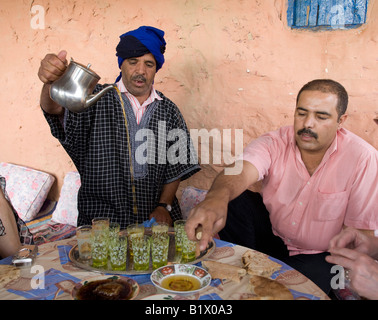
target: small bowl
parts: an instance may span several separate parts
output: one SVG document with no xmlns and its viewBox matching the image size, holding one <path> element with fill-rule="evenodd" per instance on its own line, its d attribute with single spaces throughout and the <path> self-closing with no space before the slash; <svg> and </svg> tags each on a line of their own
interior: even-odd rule
<svg viewBox="0 0 378 320">
<path fill-rule="evenodd" d="M 208 287 L 211 281 L 211 275 L 204 269 L 195 265 L 187 264 L 174 264 L 161 267 L 152 272 L 150 279 L 153 284 L 160 289 L 165 292 L 178 295 L 190 295 L 200 291 Z M 188 283 L 190 287 L 181 288 L 177 288 L 181 283 Z M 173 289 L 175 285 L 177 289 Z"/>
</svg>

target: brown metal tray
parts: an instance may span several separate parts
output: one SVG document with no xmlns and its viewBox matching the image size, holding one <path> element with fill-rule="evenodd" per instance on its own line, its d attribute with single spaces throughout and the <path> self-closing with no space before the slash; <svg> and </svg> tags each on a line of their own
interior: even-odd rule
<svg viewBox="0 0 378 320">
<path fill-rule="evenodd" d="M 125 271 L 115 271 L 111 269 L 110 265 L 109 263 L 108 268 L 96 268 L 92 267 L 92 262 L 91 260 L 84 262 L 80 260 L 79 255 L 78 245 L 76 245 L 69 251 L 69 257 L 73 264 L 81 268 L 86 270 L 104 273 L 109 274 L 117 274 L 134 275 L 149 274 L 153 272 L 152 266 L 152 262 L 150 262 L 149 270 L 143 271 L 137 271 L 133 270 L 133 262 L 128 249 L 127 256 L 127 265 Z M 173 230 L 168 232 L 170 238 L 168 258 L 168 264 L 181 263 L 195 264 L 209 257 L 215 249 L 216 246 L 214 241 L 212 240 L 209 244 L 206 250 L 202 251 L 196 258 L 194 261 L 188 262 L 182 262 L 181 252 L 176 252 L 175 245 L 175 235 Z M 145 228 L 145 234 L 151 234 L 151 228 Z M 126 233 L 126 231 L 121 231 L 121 233 Z"/>
</svg>

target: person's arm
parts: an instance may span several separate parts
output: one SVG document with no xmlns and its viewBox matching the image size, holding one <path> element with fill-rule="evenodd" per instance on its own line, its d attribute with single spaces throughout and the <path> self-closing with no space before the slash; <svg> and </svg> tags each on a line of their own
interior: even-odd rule
<svg viewBox="0 0 378 320">
<path fill-rule="evenodd" d="M 50 97 L 49 90 L 50 92 L 50 84 L 44 84 L 44 85 L 41 92 L 40 101 L 40 105 L 41 107 L 46 113 L 54 115 L 60 115 L 64 113 L 64 108 L 53 101 Z"/>
<path fill-rule="evenodd" d="M 220 231 L 225 225 L 227 217 L 227 208 L 229 202 L 238 196 L 254 183 L 258 181 L 259 174 L 255 166 L 244 160 L 241 173 L 237 175 L 226 175 L 224 171 L 219 174 L 214 181 L 204 201 L 200 202 L 195 208 L 191 210 L 189 217 L 186 223 L 186 231 L 189 238 L 194 240 L 196 238 L 195 234 L 197 228 L 201 227 L 202 231 L 200 246 L 200 250 L 205 250 L 209 241 L 211 241 L 213 235 Z"/>
<path fill-rule="evenodd" d="M 20 239 L 18 231 L 17 225 L 13 211 L 9 203 L 6 199 L 3 193 L 0 188 L 0 218 L 2 223 L 5 230 L 5 234 L 0 237 L 0 256 L 4 258 L 14 254 L 18 251 L 21 245 Z"/>
<path fill-rule="evenodd" d="M 181 180 L 179 179 L 178 179 L 170 183 L 164 185 L 162 189 L 162 194 L 161 192 L 159 203 L 164 203 L 170 205 L 172 204 L 178 188 Z M 157 222 L 165 222 L 169 224 L 170 225 L 172 225 L 172 219 L 170 215 L 170 214 L 166 208 L 159 206 L 154 209 L 154 211 L 149 215 L 149 219 L 153 218 L 154 217 L 155 218 Z"/>
<path fill-rule="evenodd" d="M 44 83 L 41 93 L 40 100 L 40 105 L 42 109 L 46 112 L 50 114 L 55 114 L 59 115 L 63 113 L 64 110 L 63 107 L 54 102 L 50 97 L 49 91 L 50 89 L 51 83 L 58 79 L 65 71 L 67 66 L 67 62 L 66 58 L 67 52 L 62 50 L 58 55 L 52 54 L 47 54 L 41 62 L 38 74 L 39 79 Z"/>
</svg>

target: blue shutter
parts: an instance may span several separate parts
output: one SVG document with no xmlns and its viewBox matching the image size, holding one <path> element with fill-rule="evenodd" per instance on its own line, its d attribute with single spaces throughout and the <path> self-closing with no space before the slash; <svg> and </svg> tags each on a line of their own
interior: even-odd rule
<svg viewBox="0 0 378 320">
<path fill-rule="evenodd" d="M 331 29 L 336 29 L 355 28 L 360 26 L 366 22 L 366 17 L 368 2 L 368 0 L 288 0 L 287 20 L 288 24 L 291 28 L 306 28 L 318 30 Z"/>
</svg>

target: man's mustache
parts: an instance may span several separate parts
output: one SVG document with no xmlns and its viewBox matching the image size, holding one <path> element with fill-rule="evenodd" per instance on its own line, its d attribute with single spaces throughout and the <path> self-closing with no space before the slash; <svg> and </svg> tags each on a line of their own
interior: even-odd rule
<svg viewBox="0 0 378 320">
<path fill-rule="evenodd" d="M 315 138 L 316 140 L 318 137 L 318 135 L 314 132 L 309 129 L 305 128 L 302 129 L 297 132 L 298 135 L 307 134 Z"/>
<path fill-rule="evenodd" d="M 139 81 L 146 82 L 146 78 L 145 77 L 141 75 L 138 75 L 131 78 L 133 79 L 131 80 L 135 81 Z"/>
</svg>

